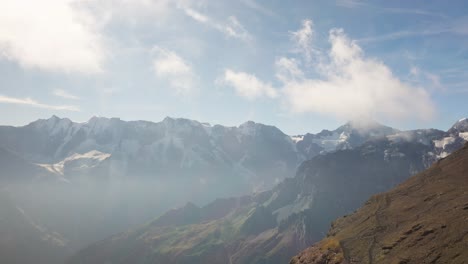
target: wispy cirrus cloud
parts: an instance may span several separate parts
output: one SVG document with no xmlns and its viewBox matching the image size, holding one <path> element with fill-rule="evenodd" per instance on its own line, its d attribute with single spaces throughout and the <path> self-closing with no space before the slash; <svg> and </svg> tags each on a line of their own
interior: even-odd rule
<svg viewBox="0 0 468 264">
<path fill-rule="evenodd" d="M 80 111 L 79 107 L 72 105 L 53 105 L 41 103 L 37 101 L 30 98 L 19 98 L 0 95 L 0 103 L 12 104 L 29 106 L 31 107 L 47 109 L 51 110 L 66 111 Z"/>
<path fill-rule="evenodd" d="M 417 37 L 431 36 L 443 34 L 451 34 L 461 36 L 468 36 L 468 17 L 463 18 L 452 21 L 447 21 L 437 24 L 435 24 L 430 27 L 425 26 L 425 28 L 423 29 L 403 30 L 391 32 L 379 35 L 361 38 L 356 41 L 361 42 L 378 42 L 382 41 L 395 40 L 404 38 Z"/>
<path fill-rule="evenodd" d="M 388 13 L 401 14 L 420 15 L 436 17 L 443 18 L 447 18 L 449 17 L 443 14 L 422 9 L 406 8 L 394 7 L 378 6 L 362 0 L 337 0 L 336 5 L 341 7 L 353 9 L 358 8 L 368 8 L 374 11 Z"/>
<path fill-rule="evenodd" d="M 277 15 L 275 12 L 268 8 L 264 6 L 253 0 L 241 0 L 241 2 L 250 8 L 257 11 L 261 13 L 269 16 L 276 17 Z"/>
<path fill-rule="evenodd" d="M 80 97 L 77 96 L 72 94 L 65 90 L 61 89 L 56 89 L 53 91 L 53 95 L 66 99 L 75 100 L 80 100 Z"/>
<path fill-rule="evenodd" d="M 337 7 L 338 6 L 349 8 L 355 8 L 360 6 L 364 6 L 366 4 L 361 0 L 337 0 L 336 3 Z"/>
<path fill-rule="evenodd" d="M 222 33 L 229 38 L 233 38 L 241 40 L 245 42 L 250 42 L 253 38 L 251 35 L 239 21 L 235 16 L 229 16 L 226 22 L 221 22 L 214 19 L 205 14 L 203 14 L 189 7 L 182 7 L 182 8 L 186 15 L 198 22 L 203 24 L 216 30 Z"/>
<path fill-rule="evenodd" d="M 428 11 L 423 9 L 400 8 L 389 7 L 382 7 L 381 10 L 382 11 L 390 13 L 403 14 L 422 15 L 426 16 L 430 16 L 442 18 L 447 18 L 449 17 L 445 15 L 440 13 Z"/>
<path fill-rule="evenodd" d="M 312 20 L 307 19 L 302 21 L 302 26 L 299 30 L 291 32 L 290 33 L 292 41 L 295 43 L 295 51 L 303 54 L 307 62 L 311 62 L 314 53 L 317 54 L 312 45 L 313 37 L 314 37 L 313 24 Z"/>
</svg>

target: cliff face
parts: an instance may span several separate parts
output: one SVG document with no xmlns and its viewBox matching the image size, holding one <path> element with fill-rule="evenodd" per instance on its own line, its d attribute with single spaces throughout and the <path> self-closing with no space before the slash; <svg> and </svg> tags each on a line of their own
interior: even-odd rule
<svg viewBox="0 0 468 264">
<path fill-rule="evenodd" d="M 359 209 L 353 214 L 340 218 L 334 222 L 326 238 L 300 253 L 291 260 L 290 264 L 329 263 L 465 263 L 468 259 L 468 194 L 468 143 L 464 147 L 446 158 L 441 160 L 425 171 L 414 176 L 388 192 L 372 196 L 363 207 Z"/>
</svg>

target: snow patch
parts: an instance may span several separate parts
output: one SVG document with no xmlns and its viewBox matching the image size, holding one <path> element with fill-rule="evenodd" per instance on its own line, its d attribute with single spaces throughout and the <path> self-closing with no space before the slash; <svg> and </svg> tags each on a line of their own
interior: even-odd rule
<svg viewBox="0 0 468 264">
<path fill-rule="evenodd" d="M 320 146 L 324 149 L 325 152 L 330 152 L 336 150 L 338 146 L 347 142 L 349 138 L 349 133 L 347 132 L 338 133 L 334 131 L 331 135 L 322 137 L 317 139 L 314 139 L 312 142 Z"/>
<path fill-rule="evenodd" d="M 439 159 L 447 157 L 450 153 L 443 151 L 445 152 L 440 153 L 442 154 L 437 155 L 438 160 Z"/>
<path fill-rule="evenodd" d="M 77 169 L 87 169 L 96 167 L 99 163 L 105 160 L 111 156 L 111 154 L 105 153 L 100 152 L 96 150 L 93 150 L 83 154 L 76 153 L 55 164 L 37 164 L 52 173 L 62 176 L 64 175 L 64 169 L 66 165 L 73 162 L 77 162 L 74 168 Z"/>
<path fill-rule="evenodd" d="M 439 140 L 434 140 L 434 143 L 436 148 L 440 148 L 445 149 L 446 146 L 454 143 L 455 142 L 455 138 L 453 137 L 446 137 Z"/>
<path fill-rule="evenodd" d="M 304 136 L 302 135 L 300 136 L 290 136 L 291 140 L 295 143 L 297 143 L 303 140 L 304 138 Z"/>
<path fill-rule="evenodd" d="M 459 135 L 459 137 L 463 138 L 465 141 L 468 141 L 468 132 L 460 132 Z"/>
</svg>

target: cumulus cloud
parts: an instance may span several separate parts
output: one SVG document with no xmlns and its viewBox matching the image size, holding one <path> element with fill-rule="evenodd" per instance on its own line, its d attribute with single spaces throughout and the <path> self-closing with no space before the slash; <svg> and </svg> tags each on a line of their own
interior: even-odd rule
<svg viewBox="0 0 468 264">
<path fill-rule="evenodd" d="M 252 37 L 251 35 L 245 28 L 238 20 L 235 16 L 228 17 L 226 22 L 221 22 L 217 21 L 212 18 L 193 9 L 188 7 L 182 7 L 186 15 L 190 17 L 196 21 L 205 25 L 213 28 L 230 38 L 240 39 L 241 40 L 247 42 L 251 41 Z"/>
<path fill-rule="evenodd" d="M 244 72 L 236 72 L 230 69 L 226 69 L 223 77 L 218 81 L 226 85 L 233 87 L 238 95 L 246 98 L 250 100 L 264 96 L 275 98 L 278 94 L 275 88 L 272 87 L 272 85 L 261 81 L 255 76 Z"/>
<path fill-rule="evenodd" d="M 171 87 L 175 89 L 177 94 L 186 94 L 190 93 L 193 89 L 197 80 L 197 75 L 194 73 L 190 64 L 173 51 L 156 46 L 152 51 L 155 57 L 153 61 L 153 66 L 156 76 L 160 78 L 165 79 L 169 83 Z"/>
<path fill-rule="evenodd" d="M 61 89 L 56 89 L 53 91 L 53 95 L 66 99 L 76 100 L 80 100 L 80 97 L 77 96 L 72 94 L 65 90 Z"/>
<path fill-rule="evenodd" d="M 24 105 L 39 108 L 54 110 L 71 111 L 80 111 L 80 110 L 77 106 L 69 105 L 51 105 L 38 102 L 30 98 L 19 98 L 11 97 L 0 95 L 0 103 L 14 104 L 19 105 Z"/>
<path fill-rule="evenodd" d="M 102 66 L 105 56 L 105 50 L 103 44 L 103 38 L 99 33 L 91 15 L 84 10 L 74 0 L 54 0 L 38 1 L 16 0 L 14 1 L 0 1 L 0 58 L 14 61 L 26 68 L 35 68 L 48 71 L 63 72 L 97 73 L 102 71 Z"/>
<path fill-rule="evenodd" d="M 349 119 L 366 118 L 396 118 L 401 119 L 409 118 L 430 119 L 434 113 L 434 107 L 429 94 L 426 90 L 403 82 L 392 73 L 391 69 L 382 62 L 375 59 L 366 57 L 362 49 L 353 41 L 346 36 L 342 29 L 332 29 L 329 35 L 329 40 L 331 48 L 327 55 L 327 62 L 316 65 L 320 78 L 306 78 L 299 80 L 288 80 L 284 82 L 283 92 L 292 110 L 298 112 L 315 112 Z"/>
<path fill-rule="evenodd" d="M 391 69 L 381 61 L 367 56 L 360 46 L 346 35 L 342 29 L 332 29 L 329 33 L 330 50 L 319 53 L 312 45 L 312 24 L 311 20 L 304 20 L 301 28 L 292 35 L 296 46 L 301 48 L 301 58 L 280 57 L 275 61 L 276 77 L 282 85 L 276 89 L 270 85 L 265 83 L 248 73 L 226 70 L 223 78 L 226 83 L 235 88 L 238 94 L 249 99 L 253 99 L 261 96 L 276 97 L 280 95 L 283 102 L 292 112 L 312 112 L 340 118 L 353 120 L 364 119 L 410 119 L 415 118 L 423 120 L 430 119 L 435 113 L 434 105 L 427 90 L 412 83 L 404 82 L 392 73 Z M 320 59 L 310 62 L 310 56 L 316 52 Z M 308 73 L 310 69 L 314 70 L 312 77 Z"/>
</svg>

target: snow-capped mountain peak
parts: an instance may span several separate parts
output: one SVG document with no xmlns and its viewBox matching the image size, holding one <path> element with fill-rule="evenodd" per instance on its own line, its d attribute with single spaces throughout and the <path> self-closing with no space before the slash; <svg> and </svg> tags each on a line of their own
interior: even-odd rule
<svg viewBox="0 0 468 264">
<path fill-rule="evenodd" d="M 459 120 L 449 129 L 449 133 L 453 133 L 468 132 L 468 118 L 463 118 Z"/>
</svg>

